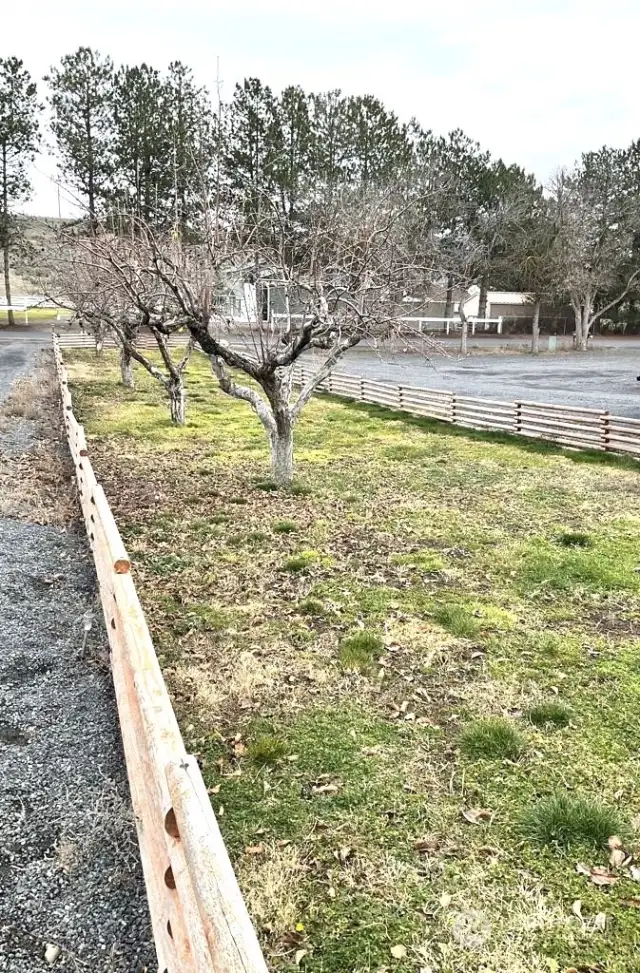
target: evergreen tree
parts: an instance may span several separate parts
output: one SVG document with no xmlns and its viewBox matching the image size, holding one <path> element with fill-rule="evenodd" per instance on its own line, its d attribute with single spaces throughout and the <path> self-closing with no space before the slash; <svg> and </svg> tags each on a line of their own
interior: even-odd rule
<svg viewBox="0 0 640 973">
<path fill-rule="evenodd" d="M 59 68 L 52 68 L 45 80 L 49 86 L 49 101 L 52 113 L 51 128 L 55 137 L 63 174 L 86 203 L 91 222 L 95 225 L 98 208 L 105 199 L 112 170 L 112 112 L 113 66 L 110 59 L 87 47 L 80 47 L 75 53 L 62 57 Z"/>
<path fill-rule="evenodd" d="M 245 213 L 255 215 L 259 213 L 265 196 L 273 196 L 275 187 L 274 164 L 278 149 L 278 125 L 276 101 L 270 88 L 256 78 L 249 78 L 236 86 L 232 100 L 227 107 L 226 148 L 224 155 L 224 164 L 226 175 L 234 200 Z"/>
<path fill-rule="evenodd" d="M 29 197 L 31 186 L 27 170 L 37 148 L 39 135 L 37 89 L 22 61 L 15 57 L 0 59 L 0 245 L 3 255 L 5 290 L 7 302 L 11 306 L 10 253 L 20 238 L 20 233 L 13 207 Z M 13 312 L 8 310 L 8 324 L 14 326 Z"/>
<path fill-rule="evenodd" d="M 406 126 L 401 126 L 395 114 L 388 111 L 378 99 L 370 95 L 349 98 L 346 105 L 345 119 L 349 149 L 349 158 L 347 164 L 347 176 L 364 187 L 385 185 L 396 180 L 399 174 L 405 171 L 411 160 L 412 152 Z"/>
<path fill-rule="evenodd" d="M 114 132 L 114 189 L 118 205 L 127 213 L 157 225 L 164 224 L 171 219 L 170 208 L 174 190 L 173 167 L 173 146 L 168 108 L 168 88 L 157 70 L 143 63 L 139 66 L 124 66 L 115 74 L 113 104 Z"/>
<path fill-rule="evenodd" d="M 347 180 L 347 164 L 349 156 L 349 139 L 347 119 L 347 99 L 342 96 L 340 90 L 332 90 L 325 93 L 312 94 L 310 99 L 311 107 L 310 119 L 311 125 L 311 168 L 315 177 L 331 191 Z"/>
<path fill-rule="evenodd" d="M 176 224 L 185 232 L 194 224 L 203 199 L 209 199 L 212 170 L 215 153 L 215 136 L 212 111 L 208 92 L 195 84 L 191 70 L 179 62 L 173 62 L 169 67 L 165 85 L 164 99 L 170 154 L 167 163 L 172 171 L 172 184 L 168 207 Z"/>
</svg>

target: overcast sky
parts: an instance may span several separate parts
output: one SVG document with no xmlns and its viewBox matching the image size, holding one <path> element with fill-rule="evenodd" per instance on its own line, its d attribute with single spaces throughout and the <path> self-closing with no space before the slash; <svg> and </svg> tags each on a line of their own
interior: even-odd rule
<svg viewBox="0 0 640 973">
<path fill-rule="evenodd" d="M 38 80 L 63 55 L 82 45 L 92 46 L 119 63 L 151 62 L 160 69 L 176 58 L 192 67 L 199 82 L 213 87 L 219 56 L 224 98 L 244 76 L 257 76 L 277 90 L 297 82 L 307 90 L 340 88 L 347 94 L 374 93 L 405 121 L 415 115 L 423 126 L 442 134 L 458 126 L 505 162 L 519 162 L 545 181 L 557 166 L 571 163 L 582 151 L 608 144 L 621 146 L 640 136 L 637 48 L 640 31 L 639 0 L 413 0 L 317 0 L 316 4 L 295 0 L 34 0 L 7 1 L 1 17 L 0 56 L 18 55 Z M 39 158 L 29 211 L 43 215 L 57 214 L 57 191 L 49 176 L 56 171 L 50 157 Z"/>
</svg>

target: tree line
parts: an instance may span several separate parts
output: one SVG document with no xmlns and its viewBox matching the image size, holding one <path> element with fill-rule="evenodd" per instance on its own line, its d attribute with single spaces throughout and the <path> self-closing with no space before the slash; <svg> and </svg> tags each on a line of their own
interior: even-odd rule
<svg viewBox="0 0 640 973">
<path fill-rule="evenodd" d="M 584 351 L 595 324 L 637 299 L 640 279 L 640 144 L 588 153 L 544 188 L 522 168 L 494 158 L 459 130 L 438 137 L 414 120 L 404 124 L 373 96 L 344 96 L 338 91 L 311 94 L 294 85 L 277 94 L 256 78 L 245 79 L 226 102 L 197 84 L 189 68 L 175 61 L 163 73 L 145 64 L 115 67 L 109 58 L 83 47 L 51 69 L 45 80 L 48 122 L 62 177 L 84 215 L 60 228 L 57 250 L 38 260 L 49 290 L 101 338 L 107 329 L 120 347 L 123 383 L 132 385 L 134 360 L 164 385 L 174 422 L 184 422 L 184 373 L 192 346 L 208 354 L 218 387 L 252 406 L 270 439 L 275 480 L 286 483 L 292 476 L 293 429 L 304 403 L 347 350 L 366 338 L 384 339 L 402 330 L 402 317 L 426 313 L 435 286 L 446 295 L 445 316 L 452 316 L 455 297 L 478 285 L 483 318 L 488 287 L 525 289 L 531 297 L 534 325 L 533 350 L 538 351 L 540 307 L 546 303 L 569 303 L 574 310 L 576 347 Z M 1 239 L 8 287 L 10 253 L 20 242 L 16 210 L 29 191 L 29 162 L 40 143 L 43 111 L 36 86 L 19 58 L 0 60 Z M 246 285 L 258 289 L 277 283 L 283 309 L 278 321 L 264 319 L 256 305 L 239 331 L 228 296 Z M 293 365 L 311 352 L 319 365 L 304 389 L 293 389 Z M 137 340 L 142 328 L 155 336 L 160 358 L 146 355 Z M 177 330 L 190 338 L 176 360 L 170 340 Z M 466 351 L 467 320 L 460 300 L 461 348 Z"/>
</svg>

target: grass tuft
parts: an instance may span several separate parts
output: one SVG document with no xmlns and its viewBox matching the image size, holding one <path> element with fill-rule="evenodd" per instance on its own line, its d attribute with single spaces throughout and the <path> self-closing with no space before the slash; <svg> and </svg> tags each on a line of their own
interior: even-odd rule
<svg viewBox="0 0 640 973">
<path fill-rule="evenodd" d="M 623 834 L 626 830 L 620 816 L 616 810 L 588 797 L 574 797 L 565 793 L 556 793 L 542 800 L 524 815 L 521 822 L 521 829 L 524 837 L 540 844 L 566 848 L 576 844 L 583 844 L 595 847 L 604 846 L 610 836 Z"/>
<path fill-rule="evenodd" d="M 274 492 L 279 489 L 279 485 L 275 481 L 271 480 L 260 480 L 255 483 L 256 489 L 258 489 L 267 492 Z"/>
<path fill-rule="evenodd" d="M 317 552 L 313 551 L 303 551 L 298 554 L 294 555 L 286 560 L 283 565 L 283 570 L 288 572 L 295 573 L 303 572 L 307 570 L 317 561 L 319 556 Z"/>
<path fill-rule="evenodd" d="M 308 597 L 299 603 L 299 609 L 302 613 L 310 616 L 317 617 L 324 615 L 326 610 L 323 602 L 318 599 L 312 597 Z"/>
<path fill-rule="evenodd" d="M 339 650 L 339 658 L 342 668 L 346 670 L 355 670 L 365 671 L 380 657 L 384 649 L 382 638 L 377 633 L 365 630 L 349 636 L 342 640 Z"/>
<path fill-rule="evenodd" d="M 466 638 L 472 638 L 477 634 L 481 626 L 479 619 L 473 615 L 471 610 L 467 606 L 458 604 L 445 604 L 435 609 L 433 613 L 434 620 L 453 635 Z"/>
<path fill-rule="evenodd" d="M 564 532 L 557 537 L 558 542 L 561 546 L 568 547 L 588 548 L 593 547 L 593 540 L 588 534 L 581 532 Z"/>
<path fill-rule="evenodd" d="M 572 714 L 571 710 L 564 704 L 556 701 L 549 701 L 535 706 L 528 710 L 527 717 L 531 723 L 540 728 L 550 727 L 565 727 L 571 722 Z"/>
<path fill-rule="evenodd" d="M 470 724 L 461 732 L 459 740 L 460 749 L 465 755 L 475 758 L 495 758 L 515 760 L 521 755 L 524 749 L 524 740 L 520 733 L 505 719 L 496 717 L 480 720 Z"/>
<path fill-rule="evenodd" d="M 287 754 L 287 747 L 285 742 L 278 737 L 272 734 L 263 734 L 250 742 L 247 749 L 247 753 L 250 759 L 258 766 L 263 766 L 274 765 Z"/>
<path fill-rule="evenodd" d="M 296 532 L 297 528 L 297 524 L 290 520 L 282 520 L 276 522 L 273 526 L 274 532 L 283 534 L 287 534 L 291 533 Z"/>
</svg>

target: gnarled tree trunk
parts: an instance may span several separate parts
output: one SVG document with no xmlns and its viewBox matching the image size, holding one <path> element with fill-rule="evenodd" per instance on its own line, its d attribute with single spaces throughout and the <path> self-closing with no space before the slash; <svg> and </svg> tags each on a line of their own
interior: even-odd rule
<svg viewBox="0 0 640 973">
<path fill-rule="evenodd" d="M 270 432 L 271 454 L 271 468 L 274 481 L 278 486 L 287 486 L 291 484 L 293 477 L 293 423 L 290 416 L 282 413 L 276 417 L 275 428 Z"/>
<path fill-rule="evenodd" d="M 185 390 L 181 379 L 169 381 L 168 389 L 170 400 L 170 412 L 172 422 L 177 425 L 185 425 Z"/>
<path fill-rule="evenodd" d="M 124 387 L 134 390 L 135 386 L 133 368 L 133 360 L 129 349 L 125 346 L 121 344 L 119 351 L 119 357 L 121 377 L 121 382 Z"/>
<path fill-rule="evenodd" d="M 536 301 L 534 307 L 532 327 L 532 344 L 531 346 L 532 354 L 537 355 L 540 351 L 540 329 L 539 325 L 540 321 L 541 303 L 540 301 Z"/>
</svg>

